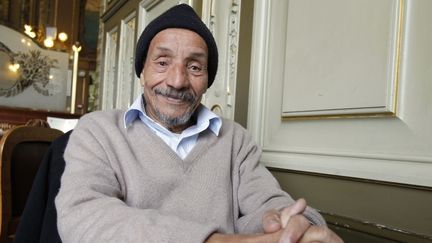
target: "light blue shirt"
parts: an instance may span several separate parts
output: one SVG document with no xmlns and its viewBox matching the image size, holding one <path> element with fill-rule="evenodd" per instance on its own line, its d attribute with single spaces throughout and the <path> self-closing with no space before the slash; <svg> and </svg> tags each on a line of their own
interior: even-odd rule
<svg viewBox="0 0 432 243">
<path fill-rule="evenodd" d="M 183 131 L 179 134 L 173 133 L 149 117 L 146 113 L 144 107 L 144 100 L 142 95 L 136 99 L 129 109 L 125 112 L 124 121 L 125 129 L 137 119 L 139 119 L 143 122 L 173 150 L 180 158 L 184 159 L 196 144 L 199 133 L 209 129 L 218 137 L 219 133 L 222 124 L 222 119 L 203 105 L 201 103 L 197 109 L 196 118 L 197 122 Z"/>
</svg>

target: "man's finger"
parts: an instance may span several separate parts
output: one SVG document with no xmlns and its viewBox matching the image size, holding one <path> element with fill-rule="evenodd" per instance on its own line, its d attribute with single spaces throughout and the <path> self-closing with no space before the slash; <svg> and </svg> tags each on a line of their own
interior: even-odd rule
<svg viewBox="0 0 432 243">
<path fill-rule="evenodd" d="M 305 233 L 301 239 L 299 243 L 319 242 L 332 243 L 343 243 L 343 240 L 332 231 L 328 228 L 324 226 L 312 226 L 308 228 L 308 229 Z"/>
<path fill-rule="evenodd" d="M 287 224 L 291 217 L 298 214 L 302 214 L 306 208 L 307 205 L 305 200 L 302 198 L 300 198 L 293 204 L 289 206 L 282 210 L 281 214 L 280 218 L 281 217 L 282 228 L 285 228 Z"/>
<path fill-rule="evenodd" d="M 311 226 L 308 220 L 303 215 L 299 214 L 290 217 L 290 219 L 288 223 L 284 229 L 281 237 L 279 243 L 285 243 L 298 242 L 303 236 L 310 226 Z"/>
<path fill-rule="evenodd" d="M 262 223 L 264 232 L 267 233 L 272 233 L 276 232 L 282 228 L 280 216 L 280 213 L 275 209 L 273 209 L 266 212 L 263 217 Z"/>
</svg>

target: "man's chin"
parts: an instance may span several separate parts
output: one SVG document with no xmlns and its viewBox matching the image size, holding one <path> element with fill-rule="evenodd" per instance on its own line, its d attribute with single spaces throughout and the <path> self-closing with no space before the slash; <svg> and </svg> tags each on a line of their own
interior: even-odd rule
<svg viewBox="0 0 432 243">
<path fill-rule="evenodd" d="M 192 116 L 193 112 L 187 111 L 189 112 L 177 113 L 178 112 L 169 114 L 165 113 L 161 113 L 157 114 L 158 117 L 160 121 L 164 123 L 166 125 L 171 127 L 172 126 L 181 126 L 185 125 L 189 123 Z"/>
</svg>

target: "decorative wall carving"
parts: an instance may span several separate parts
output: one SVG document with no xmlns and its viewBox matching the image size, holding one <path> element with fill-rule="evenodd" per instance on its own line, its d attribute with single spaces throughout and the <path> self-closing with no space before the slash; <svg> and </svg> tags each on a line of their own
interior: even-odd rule
<svg viewBox="0 0 432 243">
<path fill-rule="evenodd" d="M 215 0 L 211 0 L 210 7 L 211 8 L 210 11 L 208 26 L 208 27 L 214 36 L 215 33 L 215 29 L 216 21 L 215 9 L 213 8 L 215 8 L 214 4 Z"/>
<path fill-rule="evenodd" d="M 31 39 L 23 34 L 0 24 L 0 60 L 0 104 L 3 106 L 29 108 L 41 110 L 62 111 L 66 111 L 68 107 L 66 103 L 68 95 L 70 97 L 70 77 L 68 73 L 69 57 L 68 53 L 57 51 L 48 50 L 41 48 Z"/>
<path fill-rule="evenodd" d="M 9 73 L 16 74 L 16 80 L 8 80 L 0 79 L 0 96 L 10 97 L 22 93 L 27 88 L 31 86 L 39 93 L 45 96 L 49 96 L 54 93 L 58 93 L 60 91 L 56 88 L 56 84 L 50 79 L 50 72 L 51 68 L 55 68 L 58 62 L 56 59 L 52 59 L 47 56 L 41 54 L 41 51 L 37 50 L 29 50 L 25 53 L 20 51 L 16 53 L 12 52 L 7 46 L 0 41 L 0 53 L 4 53 L 10 58 L 9 63 L 3 61 L 7 61 L 3 59 L 0 65 L 5 66 L 9 65 L 16 66 L 16 70 L 14 71 L 9 70 L 2 73 L 1 77 L 5 76 Z M 11 84 L 9 87 L 1 87 L 6 83 Z M 5 70 L 7 67 L 3 67 Z M 11 82 L 16 81 L 12 84 Z"/>
<path fill-rule="evenodd" d="M 239 37 L 239 28 L 240 24 L 239 23 L 240 19 L 239 12 L 239 3 L 237 0 L 233 0 L 231 5 L 229 18 L 228 39 L 228 61 L 227 74 L 228 74 L 226 87 L 227 93 L 227 107 L 233 110 L 233 102 L 232 98 L 235 93 L 237 73 L 238 48 L 239 40 L 238 35 Z"/>
<path fill-rule="evenodd" d="M 225 1 L 209 0 L 203 2 L 203 19 L 207 24 L 214 36 L 218 45 L 219 53 L 219 67 L 215 82 L 206 94 L 203 103 L 208 107 L 217 107 L 218 114 L 226 118 L 230 119 L 234 118 L 235 97 L 237 82 L 238 56 L 239 44 L 240 16 L 241 0 Z"/>
</svg>

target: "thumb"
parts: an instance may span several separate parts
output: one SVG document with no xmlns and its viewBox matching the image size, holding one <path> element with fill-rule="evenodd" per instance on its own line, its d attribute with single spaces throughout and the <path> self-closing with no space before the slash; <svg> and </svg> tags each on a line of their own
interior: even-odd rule
<svg viewBox="0 0 432 243">
<path fill-rule="evenodd" d="M 302 214 L 306 208 L 307 204 L 305 200 L 306 199 L 300 198 L 293 204 L 283 209 L 281 213 L 281 217 L 282 229 L 283 227 L 284 229 L 288 222 L 291 217 L 298 214 Z"/>
<path fill-rule="evenodd" d="M 265 233 L 273 233 L 281 229 L 282 227 L 280 219 L 280 213 L 279 211 L 275 209 L 272 209 L 268 211 L 263 215 L 262 226 L 263 224 L 263 229 Z"/>
</svg>

